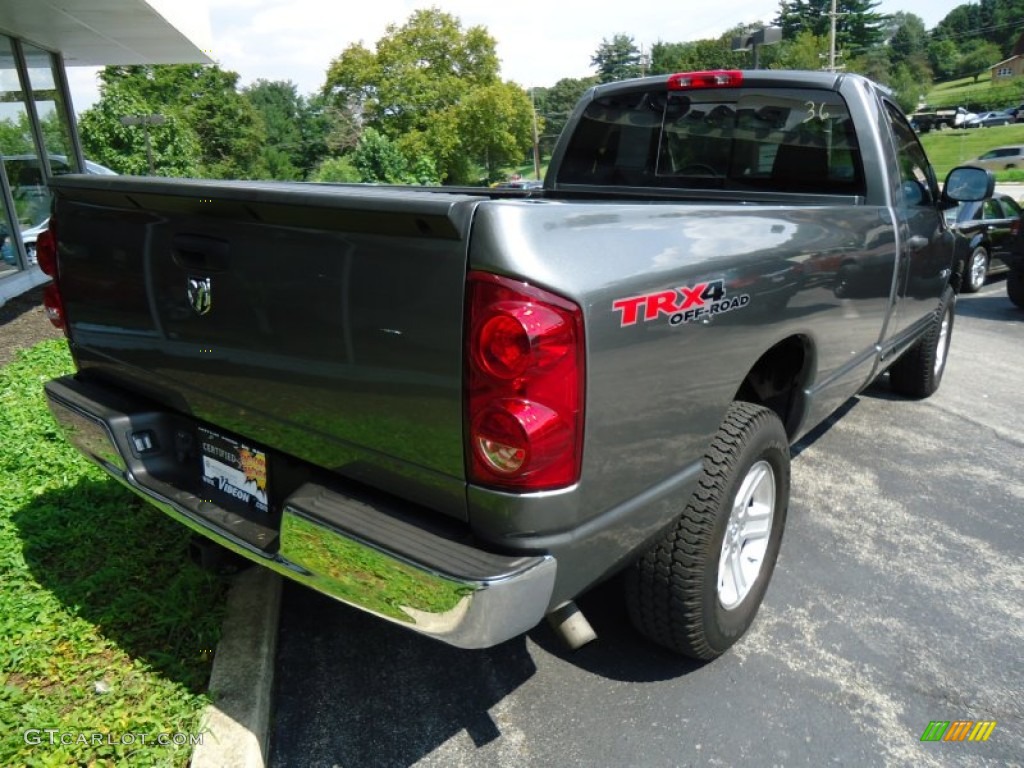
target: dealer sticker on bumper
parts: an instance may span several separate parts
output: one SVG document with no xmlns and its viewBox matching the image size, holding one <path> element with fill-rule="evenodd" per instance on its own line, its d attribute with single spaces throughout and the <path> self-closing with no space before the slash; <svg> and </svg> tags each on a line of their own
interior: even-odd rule
<svg viewBox="0 0 1024 768">
<path fill-rule="evenodd" d="M 199 435 L 201 440 L 204 483 L 234 499 L 261 512 L 267 512 L 267 461 L 265 452 L 253 448 L 204 428 L 199 427 Z"/>
</svg>

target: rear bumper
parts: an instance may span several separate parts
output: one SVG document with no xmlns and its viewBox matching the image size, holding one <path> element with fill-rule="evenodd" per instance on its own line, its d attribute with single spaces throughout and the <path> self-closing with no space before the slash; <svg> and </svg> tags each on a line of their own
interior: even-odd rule
<svg viewBox="0 0 1024 768">
<path fill-rule="evenodd" d="M 546 614 L 555 583 L 556 563 L 550 555 L 510 556 L 487 552 L 424 529 L 371 496 L 355 499 L 314 482 L 305 482 L 282 502 L 279 523 L 260 522 L 235 514 L 175 484 L 170 466 L 175 460 L 169 447 L 150 455 L 140 455 L 132 443 L 132 434 L 148 432 L 159 446 L 170 446 L 183 420 L 109 388 L 67 377 L 49 382 L 45 387 L 50 409 L 68 439 L 83 454 L 144 499 L 197 532 L 235 552 L 350 605 L 455 646 L 466 648 L 490 647 L 532 629 Z"/>
</svg>

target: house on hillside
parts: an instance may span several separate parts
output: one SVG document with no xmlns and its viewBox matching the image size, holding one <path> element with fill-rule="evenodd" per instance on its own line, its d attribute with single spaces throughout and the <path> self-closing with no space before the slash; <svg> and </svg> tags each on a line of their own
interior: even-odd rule
<svg viewBox="0 0 1024 768">
<path fill-rule="evenodd" d="M 1010 58 L 999 62 L 993 65 L 989 68 L 991 75 L 992 83 L 995 84 L 1024 75 L 1024 32 L 1018 39 L 1013 50 Z"/>
</svg>

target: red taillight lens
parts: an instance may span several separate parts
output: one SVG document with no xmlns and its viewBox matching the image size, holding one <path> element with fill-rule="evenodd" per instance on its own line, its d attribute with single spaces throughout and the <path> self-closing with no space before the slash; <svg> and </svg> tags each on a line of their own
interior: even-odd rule
<svg viewBox="0 0 1024 768">
<path fill-rule="evenodd" d="M 528 284 L 487 273 L 471 272 L 468 279 L 466 380 L 468 471 L 471 482 L 507 490 L 538 491 L 568 486 L 579 480 L 582 452 L 584 373 L 584 344 L 582 312 L 574 303 Z"/>
<path fill-rule="evenodd" d="M 47 229 L 39 233 L 36 244 L 36 256 L 39 267 L 45 274 L 53 278 L 57 278 L 57 262 L 56 243 L 54 231 L 54 223 L 51 217 Z"/>
<path fill-rule="evenodd" d="M 43 302 L 45 311 L 52 324 L 59 329 L 65 329 L 65 317 L 63 301 L 59 288 L 58 281 L 59 274 L 57 256 L 55 221 L 52 216 L 49 221 L 47 229 L 38 234 L 36 244 L 36 256 L 39 267 L 45 274 L 51 277 L 53 281 L 44 288 Z"/>
<path fill-rule="evenodd" d="M 738 70 L 715 70 L 672 74 L 667 81 L 667 90 L 681 90 L 728 87 L 737 87 L 742 84 L 742 72 Z"/>
</svg>

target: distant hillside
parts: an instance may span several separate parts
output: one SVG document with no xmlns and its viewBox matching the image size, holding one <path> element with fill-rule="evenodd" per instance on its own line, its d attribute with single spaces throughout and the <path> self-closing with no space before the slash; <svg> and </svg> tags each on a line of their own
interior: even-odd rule
<svg viewBox="0 0 1024 768">
<path fill-rule="evenodd" d="M 1024 77 L 1015 79 L 1009 82 L 994 85 L 987 74 L 976 83 L 969 77 L 936 84 L 926 97 L 926 103 L 933 107 L 964 106 L 974 111 L 981 111 L 1019 105 L 1024 101 Z"/>
</svg>

